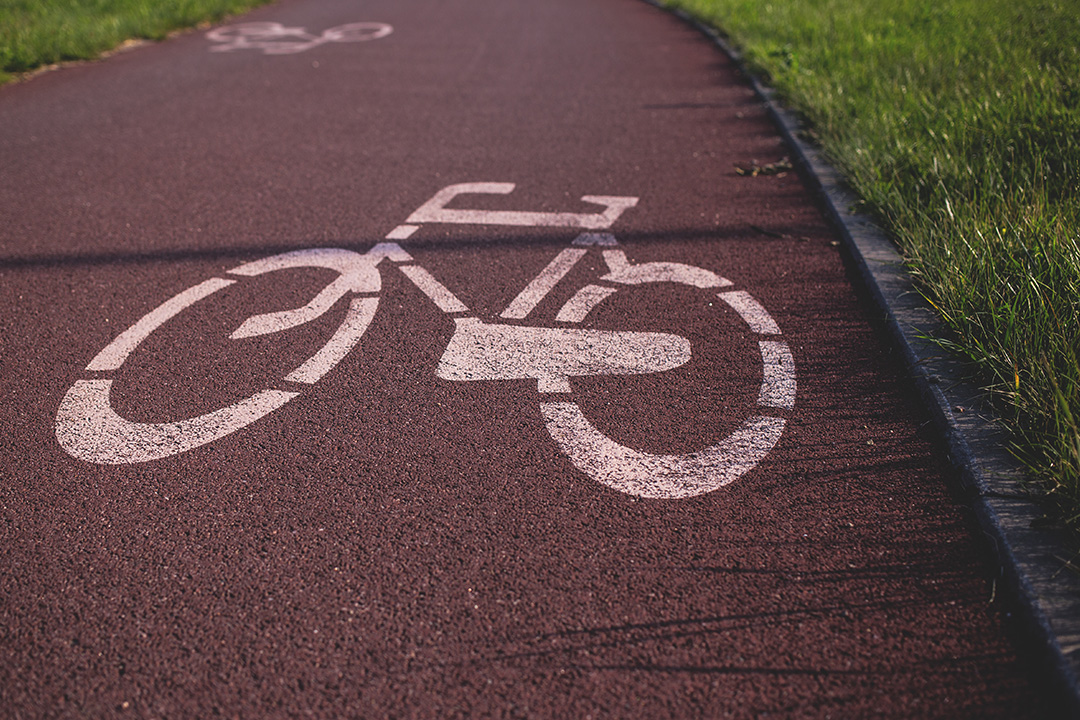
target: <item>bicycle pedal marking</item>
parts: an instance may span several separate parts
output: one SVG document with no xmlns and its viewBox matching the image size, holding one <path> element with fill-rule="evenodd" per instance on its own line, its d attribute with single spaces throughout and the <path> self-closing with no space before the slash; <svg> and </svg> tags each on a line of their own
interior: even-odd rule
<svg viewBox="0 0 1080 720">
<path fill-rule="evenodd" d="M 301 27 L 287 27 L 277 22 L 248 22 L 213 29 L 206 33 L 206 38 L 217 44 L 208 48 L 212 52 L 223 52 L 248 49 L 261 49 L 266 55 L 279 55 L 300 53 L 330 42 L 360 42 L 382 38 L 393 32 L 393 27 L 385 23 L 369 22 L 351 23 L 331 28 L 318 35 L 311 34 Z"/>
<path fill-rule="evenodd" d="M 456 329 L 436 369 L 436 377 L 452 381 L 537 380 L 539 392 L 570 392 L 569 378 L 600 375 L 626 375 L 655 373 L 676 368 L 686 363 L 691 357 L 690 343 L 685 338 L 667 333 L 550 328 L 489 324 L 474 318 L 460 318 L 455 321 Z"/>
<path fill-rule="evenodd" d="M 758 401 L 758 406 L 781 409 L 793 409 L 796 393 L 796 385 L 793 356 L 786 342 L 778 341 L 758 341 L 763 363 L 763 379 Z"/>
<path fill-rule="evenodd" d="M 159 460 L 210 443 L 255 422 L 295 398 L 300 393 L 273 389 L 262 391 L 236 403 L 193 418 L 161 423 L 140 423 L 127 420 L 113 410 L 110 399 L 113 379 L 77 380 L 61 400 L 56 419 L 56 436 L 62 448 L 74 457 L 101 464 L 125 464 Z M 335 248 L 319 248 L 283 253 L 235 267 L 227 273 L 247 278 L 289 268 L 311 267 L 335 270 L 339 275 L 302 308 L 251 316 L 229 338 L 246 338 L 290 329 L 318 318 L 346 294 L 379 292 L 382 283 L 376 265 L 385 257 L 406 261 L 410 256 L 393 243 L 378 244 L 366 254 Z M 130 354 L 156 329 L 191 305 L 238 281 L 213 278 L 182 291 L 139 319 L 101 351 L 85 369 L 94 373 L 119 369 Z M 377 297 L 358 297 L 351 300 L 343 321 L 325 345 L 283 379 L 292 383 L 313 384 L 319 380 L 354 348 L 374 318 L 378 303 Z"/>
</svg>

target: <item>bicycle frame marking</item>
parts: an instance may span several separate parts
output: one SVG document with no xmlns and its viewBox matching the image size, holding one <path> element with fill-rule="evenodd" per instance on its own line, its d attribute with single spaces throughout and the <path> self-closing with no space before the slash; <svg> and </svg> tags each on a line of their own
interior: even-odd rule
<svg viewBox="0 0 1080 720">
<path fill-rule="evenodd" d="M 571 377 L 656 373 L 676 368 L 691 360 L 690 341 L 671 333 L 583 329 L 574 326 L 619 289 L 657 282 L 681 284 L 711 293 L 734 284 L 708 269 L 672 262 L 632 263 L 610 233 L 584 232 L 556 257 L 513 299 L 500 318 L 523 321 L 592 248 L 600 252 L 609 271 L 573 295 L 558 311 L 554 328 L 484 322 L 467 314 L 469 308 L 395 242 L 378 243 L 366 253 L 334 248 L 298 250 L 243 264 L 226 273 L 242 279 L 289 268 L 314 267 L 336 270 L 338 276 L 302 307 L 248 317 L 229 337 L 236 340 L 289 330 L 317 319 L 350 294 L 344 320 L 323 347 L 283 379 L 288 382 L 311 385 L 340 363 L 359 343 L 375 315 L 382 286 L 379 265 L 386 258 L 445 313 L 454 316 L 455 330 L 434 372 L 439 379 L 456 382 L 534 380 L 541 395 L 572 393 Z M 699 451 L 676 455 L 651 454 L 626 447 L 600 432 L 573 401 L 540 401 L 539 412 L 550 437 L 576 468 L 608 488 L 645 498 L 672 499 L 692 497 L 724 487 L 757 465 L 779 441 L 786 419 L 766 412 L 749 418 L 730 436 Z M 136 423 L 118 416 L 109 400 L 113 379 L 76 379 L 57 411 L 56 434 L 62 449 L 77 458 L 101 464 L 122 464 L 160 460 L 212 442 L 259 420 L 299 395 L 299 391 L 267 389 L 234 404 L 194 418 L 164 423 Z M 461 193 L 508 194 L 515 186 L 510 183 L 465 183 L 444 188 L 386 236 L 387 240 L 406 240 L 425 222 L 525 225 L 606 229 L 638 198 L 585 195 L 582 200 L 606 206 L 604 212 L 589 214 L 445 209 Z M 757 402 L 760 408 L 792 410 L 796 399 L 795 360 L 771 314 L 745 290 L 725 290 L 716 294 L 758 336 L 764 374 Z M 88 372 L 116 371 L 148 335 L 190 306 L 235 283 L 237 279 L 212 278 L 181 292 L 142 317 L 108 344 L 87 366 Z"/>
<path fill-rule="evenodd" d="M 247 49 L 261 49 L 267 55 L 297 54 L 330 42 L 359 42 L 377 39 L 387 36 L 393 31 L 392 26 L 384 23 L 363 22 L 343 25 L 325 30 L 321 35 L 313 35 L 301 27 L 289 27 L 273 22 L 248 22 L 213 29 L 206 33 L 206 38 L 218 44 L 210 47 L 210 52 L 224 52 Z"/>
</svg>

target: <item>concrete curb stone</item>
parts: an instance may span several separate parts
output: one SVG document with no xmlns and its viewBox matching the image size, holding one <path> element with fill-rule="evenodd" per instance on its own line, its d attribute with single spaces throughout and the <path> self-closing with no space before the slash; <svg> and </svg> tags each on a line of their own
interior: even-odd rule
<svg viewBox="0 0 1080 720">
<path fill-rule="evenodd" d="M 858 198 L 847 188 L 839 172 L 826 162 L 820 150 L 801 139 L 801 120 L 778 102 L 776 92 L 760 83 L 746 68 L 740 53 L 717 32 L 681 10 L 669 10 L 655 0 L 643 1 L 673 14 L 708 36 L 747 76 L 792 151 L 794 159 L 820 199 L 856 267 L 863 286 L 881 313 L 893 341 L 902 353 L 922 397 L 944 439 L 949 459 L 999 565 L 996 590 L 1015 604 L 1022 627 L 1029 641 L 1023 651 L 1047 676 L 1063 716 L 1080 717 L 1080 574 L 1068 569 L 1069 556 L 1061 528 L 1046 522 L 1038 491 L 1032 487 L 1021 466 L 1005 449 L 1006 433 L 981 390 L 965 379 L 961 363 L 925 338 L 944 334 L 939 317 L 917 290 L 895 245 L 871 219 L 854 211 Z"/>
</svg>

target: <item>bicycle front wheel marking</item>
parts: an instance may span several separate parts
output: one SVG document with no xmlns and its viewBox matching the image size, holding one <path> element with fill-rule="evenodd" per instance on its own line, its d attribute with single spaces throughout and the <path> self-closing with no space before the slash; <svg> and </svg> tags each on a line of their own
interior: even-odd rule
<svg viewBox="0 0 1080 720">
<path fill-rule="evenodd" d="M 57 417 L 57 440 L 69 454 L 86 461 L 101 464 L 129 464 L 163 459 L 214 441 L 254 422 L 284 405 L 299 393 L 274 390 L 263 391 L 230 406 L 191 419 L 162 423 L 137 423 L 124 419 L 113 410 L 109 397 L 113 380 L 78 380 L 62 400 Z"/>
<path fill-rule="evenodd" d="M 56 436 L 61 448 L 78 459 L 99 464 L 129 464 L 158 460 L 197 448 L 240 430 L 285 405 L 300 393 L 273 389 L 264 390 L 231 405 L 189 419 L 159 423 L 140 423 L 127 420 L 115 412 L 109 399 L 114 379 L 86 379 L 76 381 L 61 400 L 56 419 Z M 366 255 L 343 249 L 312 249 L 285 253 L 242 265 L 228 272 L 245 278 L 288 268 L 315 267 L 336 270 L 340 275 L 304 307 L 251 317 L 232 335 L 233 339 L 278 332 L 310 322 L 330 309 L 345 294 L 358 292 L 373 293 L 381 289 L 376 265 L 385 254 L 385 248 L 378 247 Z M 148 336 L 183 310 L 237 281 L 215 278 L 186 289 L 145 315 L 101 351 L 87 366 L 88 372 L 116 371 Z M 352 298 L 342 324 L 322 348 L 284 378 L 287 382 L 314 384 L 350 352 L 370 325 L 378 304 L 377 297 Z"/>
</svg>

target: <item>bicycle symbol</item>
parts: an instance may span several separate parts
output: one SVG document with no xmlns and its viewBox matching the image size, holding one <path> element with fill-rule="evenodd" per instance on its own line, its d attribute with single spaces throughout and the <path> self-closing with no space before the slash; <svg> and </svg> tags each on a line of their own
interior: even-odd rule
<svg viewBox="0 0 1080 720">
<path fill-rule="evenodd" d="M 511 183 L 464 183 L 444 188 L 366 253 L 333 247 L 288 252 L 243 264 L 228 271 L 229 278 L 213 278 L 186 289 L 143 316 L 96 355 L 85 370 L 97 373 L 116 371 L 150 334 L 187 308 L 239 280 L 289 268 L 324 268 L 336 271 L 338 276 L 302 307 L 248 317 L 229 337 L 239 339 L 281 332 L 315 320 L 347 297 L 348 305 L 344 320 L 323 347 L 283 379 L 300 386 L 314 384 L 355 349 L 377 312 L 385 262 L 398 269 L 441 310 L 454 318 L 455 330 L 434 372 L 439 379 L 457 382 L 536 380 L 544 426 L 558 447 L 580 471 L 614 490 L 646 498 L 686 498 L 717 490 L 755 467 L 778 442 L 786 420 L 769 409 L 793 409 L 796 389 L 794 359 L 773 318 L 753 296 L 710 270 L 675 262 L 631 263 L 613 235 L 605 232 L 638 198 L 615 196 L 583 196 L 582 201 L 604 207 L 598 213 L 559 213 L 446 209 L 451 200 L 463 194 L 509 194 L 516 186 Z M 574 401 L 546 396 L 572 393 L 571 377 L 659 373 L 685 365 L 693 352 L 688 339 L 671 333 L 586 329 L 579 326 L 592 310 L 617 292 L 650 283 L 677 283 L 715 294 L 740 316 L 757 339 L 764 370 L 757 405 L 761 409 L 721 442 L 687 454 L 653 454 L 627 447 L 598 431 Z M 501 322 L 485 322 L 469 313 L 469 308 L 396 242 L 406 240 L 425 223 L 560 227 L 584 230 L 529 283 L 500 315 Z M 299 396 L 300 390 L 267 389 L 226 407 L 193 418 L 163 423 L 136 423 L 118 415 L 110 403 L 111 378 L 77 379 L 59 404 L 55 433 L 62 448 L 77 459 L 105 465 L 156 461 L 216 441 L 251 424 Z M 608 272 L 577 291 L 557 312 L 555 328 L 519 325 L 589 251 L 600 252 Z"/>
<path fill-rule="evenodd" d="M 210 47 L 211 52 L 222 52 L 247 49 L 262 49 L 264 54 L 275 55 L 300 53 L 329 42 L 358 42 L 378 39 L 389 35 L 393 30 L 392 26 L 383 23 L 365 22 L 347 24 L 328 29 L 318 36 L 309 33 L 302 27 L 286 27 L 276 22 L 250 22 L 214 29 L 206 33 L 207 39 L 220 44 Z"/>
</svg>

